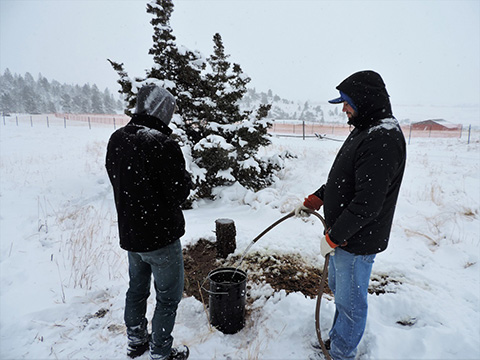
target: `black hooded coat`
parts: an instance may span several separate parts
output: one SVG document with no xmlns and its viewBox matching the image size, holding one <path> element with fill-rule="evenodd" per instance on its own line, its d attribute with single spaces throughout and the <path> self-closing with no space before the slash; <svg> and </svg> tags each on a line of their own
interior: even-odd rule
<svg viewBox="0 0 480 360">
<path fill-rule="evenodd" d="M 336 88 L 350 97 L 357 108 L 358 114 L 348 122 L 355 127 L 345 141 L 334 161 L 326 183 L 313 194 L 323 200 L 325 218 L 331 239 L 336 244 L 348 243 L 343 249 L 354 254 L 363 255 L 379 253 L 387 248 L 396 204 L 405 167 L 406 157 L 406 148 L 404 136 L 397 121 L 393 116 L 388 94 L 381 76 L 372 71 L 363 71 L 351 75 Z"/>
<path fill-rule="evenodd" d="M 172 131 L 167 125 L 174 111 L 175 101 L 167 91 L 160 93 L 160 97 L 167 96 L 168 101 L 144 101 L 138 96 L 142 104 L 137 104 L 137 110 L 142 108 L 142 113 L 134 115 L 129 123 L 112 134 L 107 147 L 106 168 L 113 187 L 118 219 L 120 246 L 125 250 L 137 252 L 147 252 L 159 249 L 179 239 L 185 233 L 185 220 L 180 206 L 188 197 L 191 187 L 191 177 L 185 169 L 185 161 L 179 145 L 169 136 Z M 150 113 L 165 117 L 164 119 L 148 115 L 150 102 L 155 106 Z M 161 107 L 156 106 L 161 103 Z"/>
</svg>

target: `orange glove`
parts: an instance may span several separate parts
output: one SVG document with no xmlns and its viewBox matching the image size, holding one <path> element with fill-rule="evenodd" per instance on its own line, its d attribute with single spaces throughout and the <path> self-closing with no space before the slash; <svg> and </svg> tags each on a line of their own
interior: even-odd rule
<svg viewBox="0 0 480 360">
<path fill-rule="evenodd" d="M 312 210 L 319 210 L 323 204 L 323 202 L 320 198 L 315 195 L 311 194 L 306 199 L 305 197 L 303 205 Z"/>
</svg>

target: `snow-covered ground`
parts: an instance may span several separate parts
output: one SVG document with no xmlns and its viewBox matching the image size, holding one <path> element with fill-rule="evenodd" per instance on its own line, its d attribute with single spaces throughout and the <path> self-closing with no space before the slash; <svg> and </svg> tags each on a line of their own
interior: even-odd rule
<svg viewBox="0 0 480 360">
<path fill-rule="evenodd" d="M 91 129 L 85 124 L 63 128 L 63 119 L 51 119 L 49 126 L 15 125 L 15 119 L 7 118 L 6 125 L 0 124 L 0 359 L 127 359 L 123 309 L 128 276 L 126 254 L 118 245 L 113 195 L 104 167 L 105 148 L 113 128 L 97 124 Z M 376 257 L 372 279 L 388 279 L 384 294 L 369 296 L 369 315 L 366 333 L 360 347 L 359 359 L 480 359 L 480 138 L 476 132 L 472 142 L 468 146 L 465 139 L 416 139 L 408 147 L 408 163 L 388 249 Z M 312 346 L 316 341 L 314 315 L 316 301 L 297 293 L 273 292 L 269 285 L 255 290 L 258 298 L 253 304 L 254 309 L 244 329 L 235 335 L 225 335 L 209 327 L 203 304 L 192 297 L 184 298 L 180 304 L 174 333 L 175 343 L 186 343 L 191 349 L 191 359 L 309 359 L 314 353 Z M 273 138 L 273 144 L 265 151 L 270 154 L 287 150 L 298 157 L 289 159 L 274 186 L 256 193 L 235 186 L 221 190 L 217 202 L 201 202 L 195 209 L 186 211 L 187 231 L 182 240 L 184 245 L 193 244 L 200 238 L 214 239 L 215 219 L 228 217 L 235 221 L 237 230 L 237 254 L 241 253 L 258 233 L 291 210 L 306 195 L 317 189 L 325 180 L 334 157 L 342 143 L 326 140 Z M 312 217 L 307 220 L 292 218 L 264 236 L 251 250 L 264 254 L 299 254 L 309 263 L 324 264 L 319 252 L 321 225 Z M 322 304 L 322 331 L 326 334 L 332 321 L 334 301 L 326 296 Z M 153 300 L 151 295 L 149 310 L 151 316 Z"/>
</svg>

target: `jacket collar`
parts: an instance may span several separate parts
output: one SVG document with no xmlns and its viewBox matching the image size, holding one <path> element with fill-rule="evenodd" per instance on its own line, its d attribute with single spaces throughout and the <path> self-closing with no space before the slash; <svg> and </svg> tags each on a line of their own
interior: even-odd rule
<svg viewBox="0 0 480 360">
<path fill-rule="evenodd" d="M 163 121 L 156 117 L 144 114 L 133 114 L 131 120 L 127 125 L 138 125 L 143 126 L 157 130 L 163 133 L 168 136 L 171 135 L 172 131 Z"/>
</svg>

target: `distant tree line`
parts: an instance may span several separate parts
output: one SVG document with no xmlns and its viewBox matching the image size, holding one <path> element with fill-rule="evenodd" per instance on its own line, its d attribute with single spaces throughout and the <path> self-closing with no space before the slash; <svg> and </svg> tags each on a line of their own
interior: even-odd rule
<svg viewBox="0 0 480 360">
<path fill-rule="evenodd" d="M 56 113 L 60 112 L 65 113 L 82 113 L 111 114 L 124 111 L 124 103 L 119 99 L 115 99 L 107 87 L 102 93 L 95 84 L 92 85 L 86 84 L 82 86 L 74 85 L 62 84 L 55 80 L 50 81 L 39 73 L 37 81 L 28 71 L 24 76 L 11 73 L 8 67 L 0 77 L 0 113 Z"/>
<path fill-rule="evenodd" d="M 115 99 L 107 87 L 102 93 L 96 85 L 74 85 L 62 84 L 55 80 L 50 81 L 40 74 L 37 81 L 28 71 L 24 76 L 12 74 L 8 67 L 0 77 L 0 113 L 87 113 L 110 114 L 123 112 L 128 104 L 119 98 Z M 257 92 L 255 88 L 248 88 L 238 103 L 240 109 L 247 111 L 260 105 L 267 105 L 271 107 L 267 115 L 267 119 L 289 119 L 321 122 L 325 122 L 325 115 L 320 105 L 312 106 L 308 101 L 303 104 L 282 98 L 269 90 L 265 92 Z M 340 118 L 344 115 L 335 108 L 335 111 L 329 110 L 327 118 Z"/>
<path fill-rule="evenodd" d="M 256 89 L 248 89 L 244 96 L 240 101 L 240 108 L 250 108 L 256 104 L 269 104 L 271 108 L 267 116 L 270 119 L 281 119 L 299 120 L 303 121 L 323 123 L 327 121 L 338 120 L 345 120 L 345 115 L 335 107 L 334 110 L 329 110 L 326 114 L 320 105 L 305 101 L 304 103 L 292 101 L 273 94 L 272 90 L 268 90 L 268 92 L 257 92 Z"/>
</svg>

